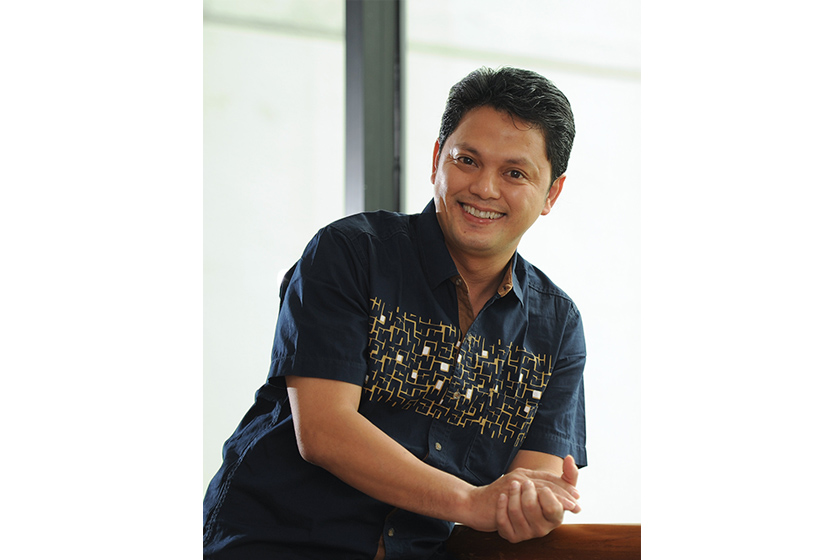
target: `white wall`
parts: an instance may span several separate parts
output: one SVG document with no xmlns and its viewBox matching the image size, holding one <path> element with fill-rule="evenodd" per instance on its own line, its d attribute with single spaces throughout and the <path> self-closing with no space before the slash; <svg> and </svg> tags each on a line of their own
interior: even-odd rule
<svg viewBox="0 0 840 560">
<path fill-rule="evenodd" d="M 201 322 L 201 29 L 194 4 L 188 2 L 108 3 L 7 2 L 1 19 L 4 65 L 2 201 L 3 283 L 0 415 L 8 458 L 4 463 L 5 548 L 11 557 L 56 558 L 76 544 L 88 558 L 136 558 L 198 556 L 200 482 L 195 474 L 199 437 Z M 772 557 L 825 557 L 833 548 L 840 486 L 835 471 L 837 353 L 840 271 L 837 265 L 837 170 L 840 84 L 833 72 L 840 41 L 828 2 L 756 8 L 755 2 L 645 3 L 643 298 L 645 405 L 645 558 Z M 637 488 L 614 491 L 608 481 L 638 464 L 634 396 L 618 398 L 635 360 L 620 358 L 617 370 L 595 366 L 638 335 L 618 327 L 635 316 L 601 311 L 624 294 L 635 273 L 627 266 L 615 282 L 598 267 L 626 256 L 633 263 L 632 225 L 613 221 L 626 192 L 634 193 L 637 172 L 633 165 L 615 172 L 623 153 L 633 160 L 632 130 L 581 127 L 562 204 L 543 223 L 559 226 L 563 271 L 553 273 L 585 311 L 591 352 L 588 375 L 591 465 L 584 473 L 586 519 L 636 506 Z M 218 464 L 220 447 L 264 376 L 274 311 L 273 274 L 286 252 L 250 257 L 266 270 L 213 254 L 229 269 L 244 269 L 236 284 L 205 279 L 208 301 L 238 298 L 221 316 L 206 312 L 207 388 L 226 397 L 204 403 L 209 418 L 230 400 L 235 410 L 218 431 L 206 430 L 210 472 Z M 554 15 L 510 22 L 511 38 L 494 42 L 533 66 L 570 70 L 557 82 L 597 75 L 515 49 L 549 36 L 552 56 L 595 64 L 624 33 L 615 15 L 638 3 L 554 0 Z M 208 206 L 212 181 L 233 165 L 223 158 L 243 141 L 256 157 L 240 160 L 241 181 L 231 179 L 231 200 L 273 159 L 255 152 L 265 135 L 249 130 L 232 140 L 207 106 L 204 154 Z M 207 42 L 207 80 L 244 70 L 243 89 L 252 91 L 257 78 L 294 64 L 246 49 L 213 78 L 218 55 Z M 432 43 L 458 25 L 484 26 L 487 13 L 511 15 L 488 0 L 488 9 L 447 15 L 423 33 Z M 607 75 L 584 97 L 604 100 L 596 114 L 631 114 L 608 91 L 621 86 Z M 256 211 L 238 205 L 247 218 L 231 221 L 225 236 L 237 253 L 265 236 L 242 237 Z M 313 38 L 289 27 L 284 60 L 311 54 L 298 48 Z M 280 204 L 268 202 L 274 228 L 301 238 Z M 585 133 L 600 156 L 592 166 L 584 157 Z M 341 73 L 341 66 L 309 57 L 309 65 Z M 581 124 L 588 100 L 570 94 Z M 270 173 L 279 185 L 292 170 L 284 164 Z M 137 539 L 137 527 L 153 525 L 155 538 Z M 299 0 L 324 16 L 331 15 L 318 0 Z M 518 0 L 517 11 L 532 16 L 534 1 Z M 239 6 L 275 6 L 274 2 L 235 0 Z M 599 323 L 616 332 L 598 343 Z M 594 179 L 608 172 L 618 177 L 613 186 Z M 295 215 L 319 222 L 310 205 Z M 322 81 L 309 87 L 338 100 Z M 267 134 L 280 137 L 300 128 L 284 126 Z M 544 267 L 552 258 L 522 250 Z M 227 353 L 233 366 L 210 370 Z M 476 40 L 473 33 L 457 55 L 465 55 Z M 431 44 L 422 53 L 454 54 Z M 209 218 L 205 237 L 219 236 Z M 211 141 L 231 145 L 231 150 L 211 148 Z M 411 91 L 421 92 L 424 80 L 416 78 Z M 448 10 L 472 5 L 450 0 Z M 628 235 L 629 247 L 612 244 Z M 594 248 L 613 247 L 600 258 Z M 329 32 L 310 34 L 326 42 Z"/>
<path fill-rule="evenodd" d="M 582 523 L 641 522 L 641 292 L 640 247 L 641 178 L 638 7 L 632 3 L 592 2 L 586 7 L 545 0 L 517 3 L 518 10 L 510 10 L 510 3 L 481 0 L 460 0 L 452 2 L 408 2 L 407 110 L 407 211 L 420 211 L 433 195 L 430 180 L 432 150 L 448 90 L 453 84 L 478 66 L 519 66 L 535 70 L 555 82 L 570 100 L 578 129 L 563 192 L 549 216 L 541 217 L 519 245 L 522 255 L 545 272 L 574 299 L 582 313 L 587 340 L 588 358 L 585 372 L 589 466 L 583 470 L 579 482 L 584 510 L 571 521 Z"/>
<path fill-rule="evenodd" d="M 583 313 L 589 354 L 586 379 L 589 466 L 581 474 L 583 512 L 571 520 L 577 523 L 641 522 L 640 489 L 640 105 L 638 6 L 632 2 L 569 3 L 540 0 L 513 4 L 497 0 L 408 1 L 407 103 L 407 212 L 419 211 L 431 197 L 430 170 L 431 153 L 449 86 L 477 67 L 506 64 L 531 68 L 552 79 L 571 100 L 578 131 L 564 191 L 551 214 L 539 220 L 520 246 L 523 255 L 550 275 L 575 300 Z M 260 31 L 219 23 L 205 23 L 205 401 L 204 472 L 205 486 L 221 462 L 221 447 L 252 401 L 267 372 L 277 306 L 276 276 L 294 261 L 317 228 L 340 216 L 343 208 L 344 104 L 343 43 L 330 35 L 332 15 L 325 32 L 306 33 L 291 27 Z"/>
<path fill-rule="evenodd" d="M 266 378 L 278 305 L 278 277 L 296 261 L 309 239 L 325 224 L 344 215 L 344 51 L 342 39 L 326 39 L 295 34 L 256 30 L 241 26 L 205 23 L 204 40 L 205 56 L 204 209 L 204 487 L 221 464 L 221 446 L 253 401 L 254 393 Z"/>
</svg>

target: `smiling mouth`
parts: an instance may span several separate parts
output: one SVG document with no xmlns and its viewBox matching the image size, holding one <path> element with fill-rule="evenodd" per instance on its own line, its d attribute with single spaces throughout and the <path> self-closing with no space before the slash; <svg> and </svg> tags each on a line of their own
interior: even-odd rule
<svg viewBox="0 0 840 560">
<path fill-rule="evenodd" d="M 488 211 L 481 211 L 471 206 L 462 203 L 461 206 L 464 211 L 469 214 L 475 217 L 483 219 L 489 219 L 494 220 L 502 217 L 505 214 L 501 213 Z"/>
</svg>

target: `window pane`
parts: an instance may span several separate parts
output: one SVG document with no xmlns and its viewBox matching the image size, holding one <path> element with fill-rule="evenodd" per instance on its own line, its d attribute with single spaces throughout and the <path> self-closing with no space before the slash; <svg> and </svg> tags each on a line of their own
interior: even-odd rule
<svg viewBox="0 0 840 560">
<path fill-rule="evenodd" d="M 267 374 L 278 305 L 278 276 L 297 260 L 309 239 L 323 225 L 344 215 L 344 63 L 343 2 L 207 2 L 204 26 L 204 256 L 205 485 L 221 463 L 221 446 L 253 402 L 253 394 Z"/>
</svg>

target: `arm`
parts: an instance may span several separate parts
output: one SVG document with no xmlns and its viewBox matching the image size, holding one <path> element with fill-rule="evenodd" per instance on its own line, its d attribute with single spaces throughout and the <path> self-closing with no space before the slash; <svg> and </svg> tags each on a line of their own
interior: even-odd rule
<svg viewBox="0 0 840 560">
<path fill-rule="evenodd" d="M 488 486 L 477 487 L 421 461 L 358 413 L 361 391 L 360 386 L 333 380 L 288 376 L 286 380 L 299 449 L 304 459 L 327 470 L 351 486 L 379 500 L 416 513 L 457 522 L 481 531 L 497 531 L 496 507 L 500 494 L 508 492 L 511 482 L 522 484 L 533 479 L 540 486 L 554 486 L 559 478 L 553 474 L 522 469 L 511 477 L 503 477 Z"/>
<path fill-rule="evenodd" d="M 511 542 L 516 542 L 544 536 L 561 524 L 565 509 L 577 514 L 581 509 L 575 500 L 581 496 L 576 489 L 578 470 L 572 456 L 561 458 L 549 454 L 532 451 L 523 450 L 518 452 L 510 466 L 509 472 L 516 472 L 524 469 L 551 473 L 560 479 L 558 485 L 562 489 L 559 493 L 546 486 L 540 486 L 529 480 L 521 484 L 513 484 L 508 493 L 500 496 L 497 505 L 497 523 L 500 536 Z"/>
<path fill-rule="evenodd" d="M 315 378 L 290 377 L 286 379 L 299 450 L 304 459 L 327 470 L 351 486 L 377 499 L 401 508 L 440 518 L 453 517 L 464 518 L 471 488 L 468 484 L 455 477 L 425 464 L 357 412 L 362 388 L 349 383 Z"/>
<path fill-rule="evenodd" d="M 552 443 L 561 433 L 566 440 L 564 453 L 575 452 L 582 464 L 586 464 L 583 372 L 586 356 L 583 330 L 579 312 L 574 304 L 565 302 L 565 323 L 558 356 L 548 386 L 542 396 L 534 421 L 530 427 L 526 444 L 535 449 L 556 449 Z M 559 477 L 563 492 L 555 492 L 554 496 L 542 489 L 528 485 L 515 488 L 497 503 L 497 519 L 500 535 L 507 540 L 515 542 L 546 535 L 561 524 L 565 510 L 577 513 L 581 510 L 576 500 L 581 496 L 577 490 L 578 469 L 575 460 L 571 455 L 561 458 L 548 453 L 520 450 L 508 468 L 513 472 L 523 468 L 549 472 Z M 556 317 L 562 317 L 564 306 L 556 308 Z"/>
</svg>

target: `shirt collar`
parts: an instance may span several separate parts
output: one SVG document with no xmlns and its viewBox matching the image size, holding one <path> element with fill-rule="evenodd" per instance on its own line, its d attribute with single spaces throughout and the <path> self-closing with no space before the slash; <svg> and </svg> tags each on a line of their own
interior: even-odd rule
<svg viewBox="0 0 840 560">
<path fill-rule="evenodd" d="M 434 288 L 458 273 L 457 267 L 452 259 L 446 246 L 443 234 L 437 219 L 435 206 L 433 199 L 418 216 L 416 229 L 417 235 L 416 242 L 429 285 Z"/>
<path fill-rule="evenodd" d="M 515 252 L 510 264 L 510 270 L 511 274 L 510 281 L 512 285 L 512 290 L 520 302 L 524 302 L 524 289 L 521 281 L 526 278 L 526 272 L 524 268 L 523 261 L 518 252 Z"/>
<path fill-rule="evenodd" d="M 505 273 L 496 292 L 502 297 L 506 295 L 512 290 L 513 286 L 513 259 L 511 259 L 506 268 Z"/>
</svg>

